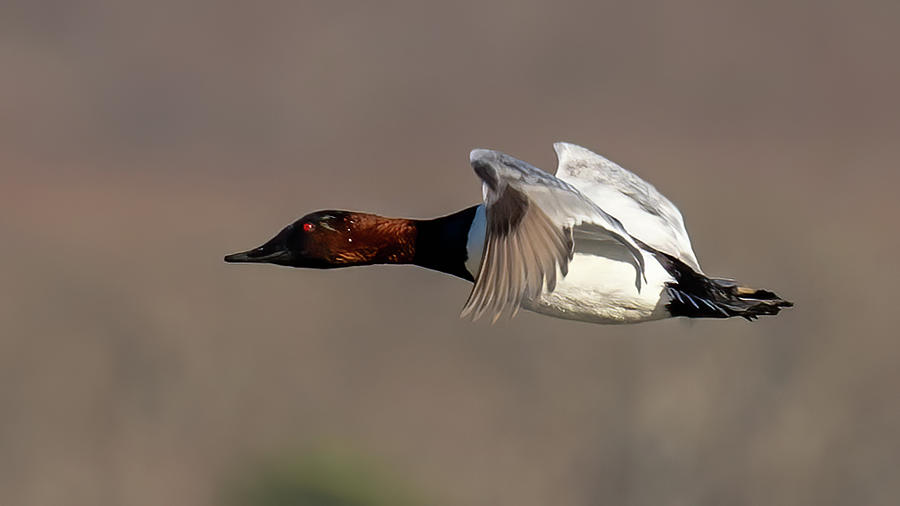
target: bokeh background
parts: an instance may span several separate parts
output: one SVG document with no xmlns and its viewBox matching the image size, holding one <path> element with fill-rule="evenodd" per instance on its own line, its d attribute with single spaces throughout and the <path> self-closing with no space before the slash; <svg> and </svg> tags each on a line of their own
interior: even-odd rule
<svg viewBox="0 0 900 506">
<path fill-rule="evenodd" d="M 67 505 L 364 504 L 499 505 L 897 504 L 900 499 L 900 347 L 897 324 L 900 121 L 900 3 L 888 1 L 410 2 L 53 1 L 13 0 L 0 8 L 0 504 L 26 506 Z M 581 143 L 640 173 L 681 207 L 705 271 L 778 291 L 798 307 L 759 322 L 672 320 L 632 326 L 595 326 L 527 314 L 490 326 L 456 318 L 470 286 L 462 280 L 410 266 L 316 271 L 223 264 L 222 255 L 255 246 L 301 215 L 322 208 L 365 210 L 391 216 L 431 217 L 478 202 L 481 189 L 466 160 L 471 147 L 497 148 L 553 171 L 553 140 Z"/>
</svg>

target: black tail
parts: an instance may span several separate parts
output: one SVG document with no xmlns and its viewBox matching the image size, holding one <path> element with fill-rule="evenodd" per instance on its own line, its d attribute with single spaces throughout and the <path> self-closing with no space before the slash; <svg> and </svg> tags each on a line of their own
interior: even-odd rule
<svg viewBox="0 0 900 506">
<path fill-rule="evenodd" d="M 678 259 L 667 254 L 656 251 L 655 256 L 676 280 L 667 284 L 667 291 L 671 300 L 666 307 L 673 316 L 724 318 L 739 316 L 751 321 L 762 315 L 776 315 L 783 307 L 793 307 L 793 302 L 782 299 L 770 291 L 744 287 L 731 280 L 711 278 L 698 273 Z"/>
</svg>

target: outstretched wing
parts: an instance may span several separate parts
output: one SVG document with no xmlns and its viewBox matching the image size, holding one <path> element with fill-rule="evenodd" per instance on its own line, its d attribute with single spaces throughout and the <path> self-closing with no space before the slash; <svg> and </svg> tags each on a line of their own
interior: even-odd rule
<svg viewBox="0 0 900 506">
<path fill-rule="evenodd" d="M 637 245 L 619 221 L 607 213 L 569 184 L 525 162 L 496 151 L 478 149 L 471 152 L 470 163 L 482 181 L 486 213 L 485 243 L 479 272 L 472 291 L 462 311 L 462 316 L 472 315 L 475 320 L 486 312 L 492 313 L 494 320 L 506 312 L 515 314 L 524 298 L 536 298 L 545 286 L 549 292 L 556 288 L 557 267 L 564 277 L 573 254 L 573 231 L 577 226 L 579 235 L 586 235 L 593 239 L 614 241 L 631 253 L 639 274 L 643 274 L 643 258 Z"/>
<path fill-rule="evenodd" d="M 653 186 L 634 174 L 602 156 L 578 145 L 558 141 L 554 146 L 559 162 L 556 177 L 576 188 L 619 220 L 632 237 L 639 240 L 653 248 L 678 258 L 697 272 L 702 273 L 694 253 L 680 212 L 677 207 Z"/>
</svg>

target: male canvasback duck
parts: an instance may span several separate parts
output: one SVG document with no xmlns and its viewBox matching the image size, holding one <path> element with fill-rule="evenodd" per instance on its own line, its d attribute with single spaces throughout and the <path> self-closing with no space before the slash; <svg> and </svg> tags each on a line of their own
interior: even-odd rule
<svg viewBox="0 0 900 506">
<path fill-rule="evenodd" d="M 487 313 L 496 321 L 502 314 L 514 315 L 521 308 L 560 318 L 597 323 L 632 323 L 678 316 L 720 318 L 739 316 L 751 320 L 761 315 L 774 315 L 793 304 L 766 290 L 749 288 L 726 279 L 705 276 L 694 253 L 680 211 L 654 187 L 631 172 L 583 147 L 563 142 L 553 144 L 559 160 L 556 176 L 496 150 L 476 149 L 471 152 L 469 161 L 482 183 L 484 203 L 432 220 L 388 218 L 366 213 L 346 211 L 317 211 L 297 220 L 260 247 L 224 257 L 226 262 L 268 263 L 294 267 L 331 268 L 378 264 L 414 264 L 475 282 L 461 315 L 476 319 Z"/>
</svg>

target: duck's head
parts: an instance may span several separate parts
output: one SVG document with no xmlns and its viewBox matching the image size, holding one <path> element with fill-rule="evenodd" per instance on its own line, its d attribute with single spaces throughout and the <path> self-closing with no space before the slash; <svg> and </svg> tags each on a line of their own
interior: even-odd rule
<svg viewBox="0 0 900 506">
<path fill-rule="evenodd" d="M 309 214 L 287 226 L 271 239 L 259 247 L 243 252 L 225 256 L 224 261 L 231 263 L 267 263 L 294 267 L 317 268 L 331 268 L 379 263 L 403 263 L 412 257 L 416 229 L 410 220 L 385 218 L 370 214 L 346 211 L 326 210 Z"/>
</svg>

